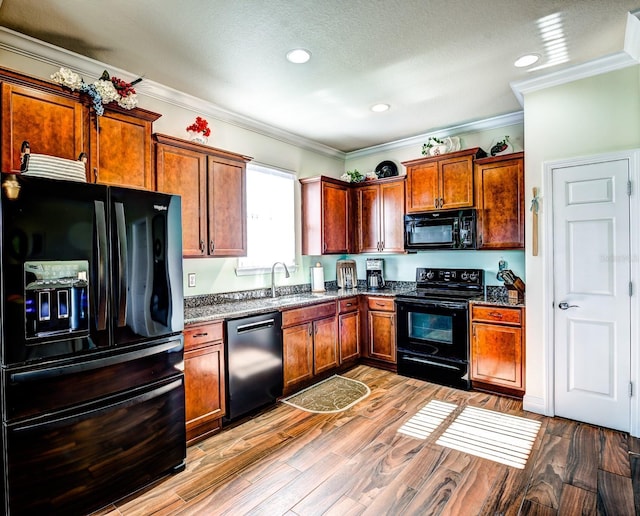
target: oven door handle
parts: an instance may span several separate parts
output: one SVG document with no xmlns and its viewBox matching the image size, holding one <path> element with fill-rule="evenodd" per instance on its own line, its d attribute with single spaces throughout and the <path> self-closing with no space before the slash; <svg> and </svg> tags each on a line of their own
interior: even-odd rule
<svg viewBox="0 0 640 516">
<path fill-rule="evenodd" d="M 459 368 L 451 365 L 435 362 L 430 360 L 412 357 L 404 356 L 402 360 L 421 363 L 429 365 L 456 370 L 456 372 Z"/>
</svg>

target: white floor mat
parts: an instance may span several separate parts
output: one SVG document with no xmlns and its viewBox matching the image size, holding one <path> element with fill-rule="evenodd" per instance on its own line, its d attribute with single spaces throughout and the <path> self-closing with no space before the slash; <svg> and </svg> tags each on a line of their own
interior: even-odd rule
<svg viewBox="0 0 640 516">
<path fill-rule="evenodd" d="M 540 422 L 516 416 L 513 416 L 474 407 L 466 407 L 444 432 L 436 442 L 437 444 L 520 469 L 524 468 L 540 427 Z"/>
<path fill-rule="evenodd" d="M 457 408 L 457 405 L 436 400 L 432 400 L 399 428 L 398 432 L 414 438 L 425 439 Z"/>
</svg>

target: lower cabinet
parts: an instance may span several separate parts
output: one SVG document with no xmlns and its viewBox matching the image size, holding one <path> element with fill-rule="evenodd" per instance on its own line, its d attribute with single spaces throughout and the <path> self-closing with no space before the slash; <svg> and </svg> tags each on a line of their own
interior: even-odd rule
<svg viewBox="0 0 640 516">
<path fill-rule="evenodd" d="M 396 324 L 395 303 L 393 298 L 389 297 L 382 297 L 366 296 L 367 323 L 368 345 L 366 355 L 368 358 L 379 362 L 381 366 L 396 366 Z"/>
<path fill-rule="evenodd" d="M 221 420 L 225 413 L 225 390 L 223 321 L 200 325 L 188 326 L 185 330 L 185 350 L 184 354 L 185 372 L 185 393 L 186 427 L 187 445 L 190 445 L 211 435 L 221 428 Z"/>
<path fill-rule="evenodd" d="M 336 302 L 333 301 L 307 307 L 283 311 L 282 315 L 283 333 L 284 385 L 284 394 L 293 391 L 297 387 L 311 380 L 316 376 L 339 366 Z"/>
<path fill-rule="evenodd" d="M 339 362 L 342 364 L 360 357 L 360 317 L 359 306 L 357 297 L 349 298 L 338 300 L 339 351 Z"/>
<path fill-rule="evenodd" d="M 471 368 L 470 377 L 473 388 L 522 397 L 525 389 L 524 308 L 482 305 L 476 305 L 471 303 Z"/>
</svg>

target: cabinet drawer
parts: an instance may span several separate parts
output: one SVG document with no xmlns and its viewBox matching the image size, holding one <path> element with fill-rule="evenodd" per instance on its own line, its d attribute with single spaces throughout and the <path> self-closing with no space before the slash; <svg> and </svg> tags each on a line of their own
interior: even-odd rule
<svg viewBox="0 0 640 516">
<path fill-rule="evenodd" d="M 473 321 L 479 321 L 500 322 L 508 324 L 521 324 L 521 310 L 518 308 L 508 308 L 493 306 L 488 306 L 472 305 L 471 316 Z"/>
<path fill-rule="evenodd" d="M 217 322 L 201 325 L 187 327 L 184 332 L 185 351 L 198 348 L 209 344 L 213 341 L 221 341 L 223 338 L 223 321 L 217 321 Z"/>
<path fill-rule="evenodd" d="M 352 297 L 350 298 L 342 299 L 338 301 L 338 309 L 339 313 L 350 312 L 358 310 L 358 301 L 356 297 Z"/>
<path fill-rule="evenodd" d="M 282 323 L 283 327 L 287 327 L 309 321 L 315 320 L 334 315 L 336 314 L 336 302 L 329 302 L 306 307 L 284 311 L 282 313 Z"/>
<path fill-rule="evenodd" d="M 395 303 L 393 298 L 368 297 L 367 301 L 369 310 L 388 311 L 392 312 L 395 311 Z"/>
</svg>

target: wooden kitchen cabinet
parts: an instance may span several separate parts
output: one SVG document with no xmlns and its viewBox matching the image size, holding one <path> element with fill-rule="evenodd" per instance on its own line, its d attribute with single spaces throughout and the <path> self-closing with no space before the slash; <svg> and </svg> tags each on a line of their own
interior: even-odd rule
<svg viewBox="0 0 640 516">
<path fill-rule="evenodd" d="M 25 78 L 12 74 L 8 78 L 2 70 L 0 80 L 14 79 L 22 83 L 3 82 L 1 87 L 2 103 L 1 107 L 2 119 L 2 171 L 19 172 L 21 167 L 21 147 L 23 141 L 29 141 L 33 153 L 46 154 L 72 160 L 76 160 L 82 152 L 88 152 L 88 140 L 86 128 L 88 124 L 86 107 L 80 102 L 78 93 L 66 95 L 53 85 L 40 81 L 26 82 Z"/>
<path fill-rule="evenodd" d="M 525 390 L 525 380 L 524 308 L 519 306 L 509 307 L 503 306 L 481 305 L 471 303 L 471 344 L 470 377 L 473 388 L 522 397 Z"/>
<path fill-rule="evenodd" d="M 282 311 L 284 374 L 284 393 L 286 394 L 309 382 L 316 376 L 336 368 L 338 364 L 338 339 L 336 309 L 336 303 L 332 301 L 307 307 Z"/>
<path fill-rule="evenodd" d="M 369 252 L 385 252 L 404 253 L 404 216 L 405 194 L 405 177 L 389 179 L 384 179 L 368 182 L 355 188 L 357 212 L 357 233 L 356 252 L 362 253 Z"/>
<path fill-rule="evenodd" d="M 368 345 L 366 354 L 368 358 L 389 365 L 395 366 L 396 362 L 396 324 L 395 303 L 393 298 L 387 297 L 382 297 L 366 296 Z"/>
<path fill-rule="evenodd" d="M 339 363 L 341 364 L 359 358 L 360 354 L 360 315 L 358 297 L 345 298 L 338 301 L 338 322 L 339 344 Z"/>
<path fill-rule="evenodd" d="M 415 213 L 445 209 L 455 209 L 472 207 L 474 203 L 474 170 L 473 165 L 474 159 L 486 156 L 485 152 L 478 147 L 436 156 L 426 157 L 401 163 L 407 167 L 406 213 Z"/>
<path fill-rule="evenodd" d="M 478 249 L 523 249 L 525 236 L 524 229 L 524 152 L 503 155 L 476 160 L 475 165 L 476 206 L 477 210 L 477 241 Z"/>
<path fill-rule="evenodd" d="M 183 256 L 188 257 L 246 256 L 246 164 L 251 158 L 165 135 L 155 134 L 156 160 L 156 187 L 158 191 L 182 195 L 183 236 Z"/>
<path fill-rule="evenodd" d="M 351 218 L 352 190 L 349 184 L 336 179 L 324 176 L 300 179 L 301 187 L 302 222 L 302 255 L 343 254 L 351 252 Z"/>
<path fill-rule="evenodd" d="M 185 329 L 185 350 L 184 355 L 186 430 L 187 444 L 190 445 L 211 435 L 221 428 L 221 421 L 225 413 L 225 372 L 223 329 L 223 321 L 212 323 L 190 326 Z"/>
<path fill-rule="evenodd" d="M 90 164 L 89 178 L 91 182 L 110 185 L 139 188 L 150 190 L 154 189 L 154 180 L 152 154 L 152 123 L 162 115 L 137 108 L 130 110 L 121 110 L 109 105 L 102 116 L 97 116 L 95 112 L 91 111 L 89 160 Z"/>
</svg>

